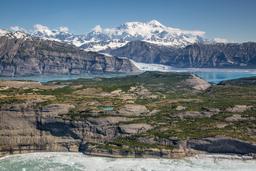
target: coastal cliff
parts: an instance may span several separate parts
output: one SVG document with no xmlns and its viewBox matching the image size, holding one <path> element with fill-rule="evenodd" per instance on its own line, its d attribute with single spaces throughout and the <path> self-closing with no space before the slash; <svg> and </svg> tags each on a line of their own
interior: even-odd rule
<svg viewBox="0 0 256 171">
<path fill-rule="evenodd" d="M 82 152 L 86 154 L 116 157 L 154 157 L 177 158 L 203 152 L 214 153 L 227 153 L 249 155 L 255 155 L 256 146 L 255 107 L 256 88 L 254 84 L 246 85 L 240 84 L 236 86 L 227 84 L 212 85 L 194 75 L 186 73 L 172 73 L 146 72 L 142 74 L 116 78 L 80 79 L 76 80 L 52 82 L 44 84 L 28 81 L 1 81 L 0 86 L 0 156 L 12 154 L 43 151 L 70 152 Z"/>
</svg>

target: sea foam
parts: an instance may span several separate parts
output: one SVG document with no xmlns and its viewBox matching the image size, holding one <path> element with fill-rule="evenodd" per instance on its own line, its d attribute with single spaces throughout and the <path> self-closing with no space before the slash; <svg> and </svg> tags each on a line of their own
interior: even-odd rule
<svg viewBox="0 0 256 171">
<path fill-rule="evenodd" d="M 182 159 L 154 159 L 150 158 L 146 159 L 142 158 L 122 158 L 116 159 L 112 158 L 98 157 L 88 156 L 78 153 L 33 153 L 29 154 L 17 155 L 6 157 L 0 160 L 0 170 L 3 171 L 69 171 L 242 171 L 254 171 L 256 167 L 256 160 L 244 158 L 237 156 L 213 155 L 199 155 L 194 157 L 190 157 Z"/>
</svg>

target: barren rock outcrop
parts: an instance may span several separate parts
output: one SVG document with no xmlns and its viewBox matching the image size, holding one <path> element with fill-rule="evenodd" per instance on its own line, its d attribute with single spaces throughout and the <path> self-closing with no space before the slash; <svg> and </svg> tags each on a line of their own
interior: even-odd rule
<svg viewBox="0 0 256 171">
<path fill-rule="evenodd" d="M 0 37 L 0 75 L 5 76 L 27 75 L 50 74 L 79 74 L 89 72 L 132 72 L 138 69 L 127 59 L 111 57 L 100 54 L 93 52 L 86 52 L 74 46 L 68 44 L 36 38 L 31 37 L 26 39 L 19 39 L 13 38 L 6 36 L 2 36 L 4 37 Z"/>
</svg>

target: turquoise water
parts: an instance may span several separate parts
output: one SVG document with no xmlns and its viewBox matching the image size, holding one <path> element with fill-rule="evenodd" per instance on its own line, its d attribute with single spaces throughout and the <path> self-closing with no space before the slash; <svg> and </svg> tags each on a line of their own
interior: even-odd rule
<svg viewBox="0 0 256 171">
<path fill-rule="evenodd" d="M 113 111 L 114 108 L 111 106 L 100 106 L 98 107 L 100 110 L 109 111 Z"/>
<path fill-rule="evenodd" d="M 85 74 L 75 75 L 58 75 L 54 74 L 50 75 L 44 75 L 26 76 L 8 77 L 0 77 L 0 80 L 29 80 L 41 82 L 46 82 L 56 80 L 72 80 L 82 78 L 88 78 L 88 79 L 92 78 L 101 77 L 105 78 L 118 77 L 125 76 L 129 74 L 123 73 L 101 73 L 97 74 L 83 73 Z"/>
<path fill-rule="evenodd" d="M 245 69 L 247 70 L 241 69 L 199 69 L 195 68 L 181 69 L 174 69 L 174 68 L 167 71 L 174 72 L 189 72 L 195 74 L 204 79 L 208 81 L 208 82 L 217 83 L 221 82 L 221 81 L 234 79 L 248 77 L 256 76 L 256 69 Z M 69 80 L 81 78 L 88 78 L 103 77 L 107 78 L 125 76 L 129 74 L 121 73 L 111 73 L 93 74 L 85 73 L 87 74 L 75 75 L 48 75 L 30 76 L 20 77 L 22 76 L 16 77 L 0 77 L 0 80 L 30 80 L 42 82 L 46 82 L 56 80 Z"/>
<path fill-rule="evenodd" d="M 221 69 L 203 68 L 187 68 L 185 69 L 172 69 L 169 71 L 180 72 L 189 72 L 194 74 L 209 82 L 214 83 L 218 83 L 222 81 L 236 79 L 241 78 L 252 77 L 256 76 L 256 69 Z"/>
<path fill-rule="evenodd" d="M 222 81 L 228 80 L 241 78 L 250 77 L 256 76 L 256 70 L 250 71 L 246 70 L 238 71 L 225 71 L 222 70 L 218 71 L 197 71 L 193 72 L 193 73 L 206 80 L 209 82 L 216 83 L 218 83 Z"/>
<path fill-rule="evenodd" d="M 236 156 L 218 156 L 204 155 L 192 157 L 181 159 L 165 159 L 121 158 L 118 159 L 110 158 L 87 156 L 79 153 L 32 153 L 30 154 L 16 155 L 0 159 L 0 171 L 255 171 L 256 165 L 256 160 L 244 160 L 240 157 Z"/>
</svg>

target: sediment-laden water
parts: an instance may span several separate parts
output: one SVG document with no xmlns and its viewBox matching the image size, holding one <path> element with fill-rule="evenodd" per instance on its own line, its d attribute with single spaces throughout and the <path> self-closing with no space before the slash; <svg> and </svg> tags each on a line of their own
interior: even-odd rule
<svg viewBox="0 0 256 171">
<path fill-rule="evenodd" d="M 240 157 L 233 156 L 203 155 L 196 156 L 183 159 L 152 159 L 122 158 L 116 159 L 112 158 L 98 157 L 87 156 L 79 153 L 33 153 L 29 154 L 17 155 L 7 157 L 0 159 L 0 170 L 3 171 L 255 171 L 256 165 L 256 160 L 245 160 Z"/>
</svg>

